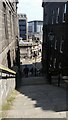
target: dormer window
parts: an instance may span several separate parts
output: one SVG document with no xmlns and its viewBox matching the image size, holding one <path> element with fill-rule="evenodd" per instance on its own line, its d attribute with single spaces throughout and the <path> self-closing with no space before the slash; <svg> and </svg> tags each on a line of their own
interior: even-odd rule
<svg viewBox="0 0 68 120">
<path fill-rule="evenodd" d="M 60 9 L 58 8 L 57 7 L 57 12 L 56 23 L 60 22 L 59 21 L 59 13 Z"/>
</svg>

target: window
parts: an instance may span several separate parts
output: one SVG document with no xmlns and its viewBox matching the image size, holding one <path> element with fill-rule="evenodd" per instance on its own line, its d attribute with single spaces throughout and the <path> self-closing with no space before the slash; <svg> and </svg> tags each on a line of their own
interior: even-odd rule
<svg viewBox="0 0 68 120">
<path fill-rule="evenodd" d="M 64 13 L 66 13 L 66 11 L 67 5 L 65 3 L 64 8 Z"/>
<path fill-rule="evenodd" d="M 52 55 L 50 58 L 51 62 L 52 60 Z"/>
<path fill-rule="evenodd" d="M 19 25 L 26 25 L 26 20 L 19 20 Z"/>
<path fill-rule="evenodd" d="M 50 67 L 52 67 L 52 63 L 53 59 L 51 54 L 50 59 L 50 65 L 49 63 Z"/>
<path fill-rule="evenodd" d="M 55 40 L 55 47 L 54 47 L 56 51 L 57 47 L 57 40 Z"/>
<path fill-rule="evenodd" d="M 52 12 L 52 24 L 54 24 L 54 9 Z"/>
<path fill-rule="evenodd" d="M 66 11 L 67 5 L 65 3 L 64 7 L 63 18 L 63 22 L 67 21 L 66 20 Z"/>
<path fill-rule="evenodd" d="M 13 24 L 13 28 L 14 36 L 16 34 L 15 27 L 15 17 L 16 16 L 12 15 Z"/>
<path fill-rule="evenodd" d="M 25 30 L 26 32 L 26 26 L 20 26 L 21 31 L 22 30 Z"/>
<path fill-rule="evenodd" d="M 7 40 L 8 38 L 8 28 L 7 19 L 6 6 L 4 2 L 3 3 L 3 11 L 4 15 L 3 13 L 4 17 L 4 22 L 5 32 L 5 36 Z"/>
<path fill-rule="evenodd" d="M 59 67 L 61 70 L 61 63 L 59 63 Z"/>
<path fill-rule="evenodd" d="M 63 53 L 63 45 L 64 41 L 62 36 L 61 38 L 60 47 L 60 53 Z"/>
<path fill-rule="evenodd" d="M 9 11 L 10 23 L 10 27 L 11 37 L 12 35 L 12 26 L 11 15 L 11 11 Z"/>
<path fill-rule="evenodd" d="M 56 22 L 57 24 L 59 21 L 59 13 L 60 9 L 58 7 L 57 10 Z"/>
<path fill-rule="evenodd" d="M 53 67 L 56 68 L 56 57 L 54 60 Z"/>
</svg>

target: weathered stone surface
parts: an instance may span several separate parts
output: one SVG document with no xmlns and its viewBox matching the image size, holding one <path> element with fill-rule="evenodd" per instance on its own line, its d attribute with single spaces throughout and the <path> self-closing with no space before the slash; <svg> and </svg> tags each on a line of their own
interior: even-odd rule
<svg viewBox="0 0 68 120">
<path fill-rule="evenodd" d="M 4 104 L 7 97 L 14 89 L 15 87 L 15 79 L 11 78 L 13 79 L 8 79 L 0 80 L 0 106 L 2 106 Z"/>
<path fill-rule="evenodd" d="M 11 62 L 12 67 L 13 65 L 13 61 L 15 58 L 15 53 L 16 41 L 16 37 L 18 34 L 18 30 L 17 19 L 16 6 L 14 6 L 14 10 L 12 12 L 12 4 L 11 6 L 8 0 L 7 1 L 7 3 L 5 0 L 1 0 L 0 3 L 0 57 L 1 61 L 0 59 L 0 64 L 2 64 L 6 66 L 8 66 L 7 63 L 7 54 L 8 50 L 10 50 Z M 6 7 L 6 10 L 3 5 L 3 1 Z M 6 19 L 4 16 L 6 15 Z M 4 12 L 4 8 L 5 10 L 5 12 Z M 5 13 L 6 13 L 7 14 L 3 14 Z"/>
</svg>

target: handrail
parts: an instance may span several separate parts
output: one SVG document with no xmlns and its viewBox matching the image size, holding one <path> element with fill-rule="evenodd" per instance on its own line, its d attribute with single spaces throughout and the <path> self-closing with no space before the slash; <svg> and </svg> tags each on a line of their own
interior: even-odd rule
<svg viewBox="0 0 68 120">
<path fill-rule="evenodd" d="M 0 64 L 0 72 L 3 73 L 9 74 L 16 75 L 16 72 Z"/>
</svg>

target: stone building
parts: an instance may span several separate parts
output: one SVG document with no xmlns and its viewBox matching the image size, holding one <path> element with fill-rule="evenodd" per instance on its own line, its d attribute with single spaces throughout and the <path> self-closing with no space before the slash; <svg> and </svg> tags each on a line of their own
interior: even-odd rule
<svg viewBox="0 0 68 120">
<path fill-rule="evenodd" d="M 24 63 L 22 62 L 24 59 L 25 57 L 25 59 L 30 58 L 30 59 L 34 57 L 34 52 L 36 55 L 36 57 L 41 57 L 41 53 L 42 47 L 39 43 L 30 42 L 26 41 L 28 42 L 25 42 L 22 40 L 19 41 L 20 55 L 20 62 Z"/>
<path fill-rule="evenodd" d="M 18 0 L 0 0 L 0 64 L 5 65 L 3 66 L 9 67 L 9 68 L 13 66 L 13 62 L 15 61 L 16 55 L 17 43 L 16 39 L 17 40 L 16 36 L 18 36 L 18 28 L 17 13 L 17 6 Z"/>
<path fill-rule="evenodd" d="M 59 2 L 51 2 L 48 0 L 46 0 L 46 3 L 45 0 L 43 0 L 42 7 L 43 5 L 43 49 L 42 58 L 43 68 L 46 73 L 49 74 L 49 70 L 56 71 L 58 72 L 60 68 L 62 70 L 62 74 L 67 75 L 68 75 L 68 70 L 65 69 L 68 68 L 68 51 L 67 53 L 68 49 L 68 32 L 67 34 L 68 26 L 68 2 L 65 1 L 64 3 L 62 0 Z"/>
</svg>

